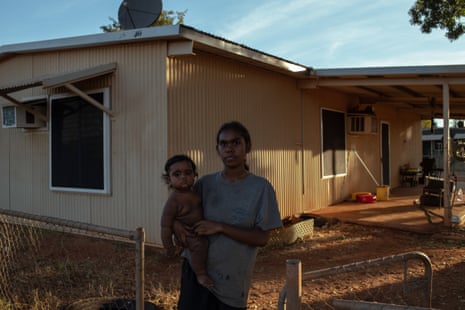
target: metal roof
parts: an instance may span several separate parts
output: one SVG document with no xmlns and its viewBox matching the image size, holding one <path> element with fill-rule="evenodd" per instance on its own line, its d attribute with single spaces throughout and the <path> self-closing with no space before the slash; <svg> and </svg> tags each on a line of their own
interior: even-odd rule
<svg viewBox="0 0 465 310">
<path fill-rule="evenodd" d="M 17 54 L 24 54 L 57 50 L 62 50 L 119 44 L 158 40 L 179 41 L 185 40 L 194 42 L 193 48 L 209 52 L 231 58 L 257 66 L 276 71 L 290 75 L 300 75 L 305 74 L 312 69 L 303 65 L 269 54 L 251 48 L 207 33 L 185 25 L 170 25 L 166 26 L 161 26 L 133 29 L 115 32 L 111 32 L 75 37 L 57 39 L 25 43 L 13 44 L 0 46 L 0 62 Z"/>
<path fill-rule="evenodd" d="M 384 67 L 317 69 L 299 64 L 198 30 L 185 25 L 166 26 L 142 28 L 69 38 L 0 46 L 0 62 L 17 54 L 25 54 L 38 52 L 137 42 L 155 40 L 166 40 L 170 43 L 179 42 L 192 42 L 191 53 L 202 51 L 229 58 L 255 66 L 294 77 L 298 79 L 298 86 L 302 89 L 310 89 L 321 88 L 353 95 L 357 97 L 360 104 L 376 105 L 382 103 L 393 105 L 400 111 L 414 111 L 419 114 L 425 119 L 434 118 L 443 118 L 445 105 L 447 117 L 465 119 L 465 65 Z M 442 104 L 446 101 L 447 105 Z"/>
<path fill-rule="evenodd" d="M 359 98 L 359 103 L 373 105 L 381 103 L 394 105 L 400 109 L 414 110 L 427 119 L 433 117 L 442 118 L 444 97 L 443 85 L 447 84 L 448 88 L 449 112 L 451 118 L 465 118 L 465 65 L 442 65 L 440 66 L 419 66 L 364 68 L 322 69 L 316 69 L 309 80 L 299 82 L 299 86 L 304 89 L 324 88 L 355 95 Z"/>
</svg>

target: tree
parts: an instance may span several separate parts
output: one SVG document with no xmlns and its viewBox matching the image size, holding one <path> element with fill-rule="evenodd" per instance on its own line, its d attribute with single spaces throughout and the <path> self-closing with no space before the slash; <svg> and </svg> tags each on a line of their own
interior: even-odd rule
<svg viewBox="0 0 465 310">
<path fill-rule="evenodd" d="M 420 26 L 423 33 L 431 33 L 432 29 L 439 28 L 446 31 L 445 35 L 449 40 L 454 41 L 464 34 L 465 30 L 465 26 L 462 20 L 465 15 L 465 0 L 416 0 L 415 4 L 409 9 L 410 21 L 411 24 Z"/>
<path fill-rule="evenodd" d="M 167 25 L 173 25 L 184 24 L 184 18 L 187 11 L 181 12 L 169 10 L 170 11 L 162 10 L 162 11 L 159 17 L 151 26 L 151 27 Z M 109 17 L 111 24 L 99 27 L 105 32 L 115 32 L 123 30 L 119 22 L 114 19 L 113 17 Z"/>
</svg>

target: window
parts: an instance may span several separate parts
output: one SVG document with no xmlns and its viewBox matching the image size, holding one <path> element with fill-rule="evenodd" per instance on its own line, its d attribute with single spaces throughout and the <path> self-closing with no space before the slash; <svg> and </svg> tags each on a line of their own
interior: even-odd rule
<svg viewBox="0 0 465 310">
<path fill-rule="evenodd" d="M 346 173 L 346 143 L 345 139 L 346 135 L 345 130 L 345 113 L 326 109 L 322 109 L 321 112 L 322 136 L 322 169 L 323 177 L 327 177 L 339 175 Z"/>
<path fill-rule="evenodd" d="M 51 174 L 50 181 L 52 190 L 59 190 L 100 193 L 109 193 L 109 144 L 110 138 L 109 119 L 108 115 L 79 96 L 70 95 L 52 97 L 50 107 L 51 128 L 50 132 Z M 108 108 L 109 104 L 109 91 L 106 89 L 89 93 L 88 95 Z"/>
</svg>

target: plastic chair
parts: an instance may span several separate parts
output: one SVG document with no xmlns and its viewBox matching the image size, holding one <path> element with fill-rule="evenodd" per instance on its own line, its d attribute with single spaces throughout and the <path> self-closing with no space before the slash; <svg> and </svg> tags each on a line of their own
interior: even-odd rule
<svg viewBox="0 0 465 310">
<path fill-rule="evenodd" d="M 425 179 L 426 183 L 423 189 L 422 194 L 420 198 L 420 204 L 428 206 L 437 206 L 442 207 L 444 204 L 444 178 L 434 177 L 430 176 L 426 176 Z M 450 180 L 449 184 L 450 192 L 450 201 L 451 199 L 450 206 L 452 207 L 455 201 L 456 189 L 456 184 L 455 180 Z"/>
</svg>

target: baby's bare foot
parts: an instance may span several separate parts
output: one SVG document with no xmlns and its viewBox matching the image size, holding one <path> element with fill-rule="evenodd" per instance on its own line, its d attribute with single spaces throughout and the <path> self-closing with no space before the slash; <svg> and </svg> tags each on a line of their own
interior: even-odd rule
<svg viewBox="0 0 465 310">
<path fill-rule="evenodd" d="M 206 274 L 201 274 L 203 275 L 197 275 L 197 280 L 199 284 L 205 287 L 213 287 L 214 285 L 214 283 L 212 279 Z"/>
</svg>

